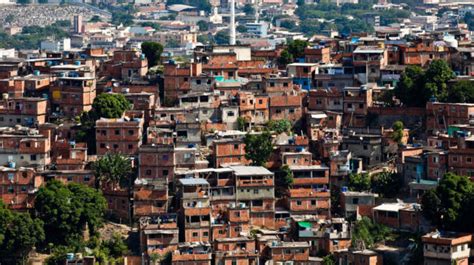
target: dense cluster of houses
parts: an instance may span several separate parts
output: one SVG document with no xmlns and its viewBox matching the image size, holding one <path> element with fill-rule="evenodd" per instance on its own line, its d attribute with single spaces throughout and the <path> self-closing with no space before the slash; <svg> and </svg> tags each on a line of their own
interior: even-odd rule
<svg viewBox="0 0 474 265">
<path fill-rule="evenodd" d="M 427 232 L 431 229 L 428 221 L 423 219 L 418 198 L 424 191 L 435 187 L 446 171 L 473 177 L 474 169 L 473 104 L 428 102 L 424 108 L 388 107 L 381 100 L 383 94 L 395 87 L 406 67 L 410 65 L 428 66 L 433 59 L 446 59 L 459 76 L 451 82 L 474 79 L 474 48 L 467 31 L 452 32 L 459 43 L 454 47 L 443 41 L 443 34 L 419 37 L 411 42 L 389 41 L 385 35 L 359 36 L 347 39 L 314 38 L 297 62 L 284 65 L 277 63 L 284 46 L 269 50 L 254 50 L 248 45 L 228 45 L 196 48 L 187 62 L 166 58 L 162 59 L 162 72 L 157 78 L 148 76 L 148 60 L 138 49 L 108 50 L 92 48 L 71 52 L 50 52 L 41 57 L 0 58 L 0 197 L 10 208 L 20 211 L 32 209 L 36 192 L 45 182 L 54 179 L 67 183 L 75 182 L 95 187 L 95 175 L 89 164 L 107 153 L 119 153 L 130 158 L 138 172 L 130 190 L 124 187 L 104 189 L 109 215 L 117 221 L 137 223 L 141 252 L 147 256 L 172 254 L 172 264 L 259 264 L 320 264 L 320 253 L 332 253 L 341 264 L 382 264 L 388 248 L 366 249 L 351 244 L 351 220 L 364 216 L 398 231 Z M 95 149 L 75 139 L 80 127 L 75 117 L 92 108 L 95 97 L 102 93 L 123 94 L 132 104 L 132 109 L 125 111 L 121 118 L 99 118 L 95 124 Z M 425 257 L 432 262 L 466 264 L 473 236 L 434 231 L 423 237 Z M 349 174 L 372 173 L 397 170 L 409 192 L 402 200 L 387 200 L 369 192 L 349 191 L 346 186 Z M 254 166 L 246 154 L 244 138 L 249 134 L 260 134 L 269 121 L 290 121 L 294 132 L 273 133 L 273 152 L 265 166 Z M 294 181 L 279 197 L 275 195 L 277 175 L 283 166 L 288 166 Z M 400 119 L 405 125 L 400 142 L 394 142 L 392 124 Z M 330 210 L 333 204 L 340 204 L 342 215 L 336 215 Z M 340 190 L 339 202 L 330 193 Z M 412 130 L 425 138 L 412 138 Z M 447 246 L 447 252 L 436 251 Z"/>
</svg>

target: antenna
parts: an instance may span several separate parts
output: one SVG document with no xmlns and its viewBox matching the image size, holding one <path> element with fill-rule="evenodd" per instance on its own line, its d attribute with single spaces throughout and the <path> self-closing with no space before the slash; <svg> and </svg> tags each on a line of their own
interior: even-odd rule
<svg viewBox="0 0 474 265">
<path fill-rule="evenodd" d="M 229 44 L 231 45 L 235 45 L 236 43 L 236 35 L 235 16 L 235 0 L 230 0 L 230 9 L 231 15 L 230 19 L 229 40 Z"/>
</svg>

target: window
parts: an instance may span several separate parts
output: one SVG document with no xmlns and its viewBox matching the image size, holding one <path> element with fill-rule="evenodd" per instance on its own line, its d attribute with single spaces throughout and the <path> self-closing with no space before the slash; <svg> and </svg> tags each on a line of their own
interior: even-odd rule
<svg viewBox="0 0 474 265">
<path fill-rule="evenodd" d="M 67 181 L 69 182 L 73 181 L 73 177 L 71 176 L 67 176 Z"/>
<path fill-rule="evenodd" d="M 359 201 L 359 198 L 353 198 L 352 200 L 352 204 L 353 204 L 357 205 Z"/>
<path fill-rule="evenodd" d="M 133 144 L 129 144 L 128 147 L 128 149 L 133 149 Z"/>
<path fill-rule="evenodd" d="M 277 109 L 276 112 L 278 114 L 280 114 L 282 112 L 281 109 Z"/>
<path fill-rule="evenodd" d="M 192 237 L 198 237 L 198 233 L 197 232 L 193 232 L 192 235 Z"/>
<path fill-rule="evenodd" d="M 151 175 L 151 172 L 153 172 L 149 169 L 148 168 L 145 172 L 145 175 L 149 175 L 147 176 Z"/>
<path fill-rule="evenodd" d="M 106 148 L 106 145 L 103 143 L 101 143 L 100 146 L 100 148 Z"/>
<path fill-rule="evenodd" d="M 254 189 L 254 194 L 258 194 L 259 192 L 259 190 L 258 189 Z"/>
<path fill-rule="evenodd" d="M 168 174 L 168 170 L 164 170 L 162 171 L 163 175 L 164 176 L 168 176 L 169 172 Z"/>
<path fill-rule="evenodd" d="M 206 237 L 208 237 L 208 232 L 204 231 L 206 232 L 203 232 L 203 236 Z"/>
<path fill-rule="evenodd" d="M 309 73 L 309 68 L 308 67 L 304 67 L 303 70 L 304 73 Z"/>
<path fill-rule="evenodd" d="M 90 180 L 90 176 L 84 176 L 83 180 L 85 181 L 83 182 L 89 182 Z"/>
<path fill-rule="evenodd" d="M 132 136 L 133 134 L 134 136 L 134 131 L 132 130 L 128 130 L 128 134 Z"/>
<path fill-rule="evenodd" d="M 31 143 L 30 142 L 26 142 L 25 145 L 25 146 L 29 148 L 30 146 L 31 148 Z"/>
<path fill-rule="evenodd" d="M 115 130 L 115 135 L 120 135 L 120 130 Z"/>
<path fill-rule="evenodd" d="M 466 160 L 467 163 L 472 163 L 472 158 L 471 157 L 467 157 Z"/>
<path fill-rule="evenodd" d="M 364 104 L 362 103 L 360 103 L 359 106 L 360 109 L 364 108 Z"/>
<path fill-rule="evenodd" d="M 363 148 L 364 150 L 368 150 L 368 146 L 365 144 L 364 143 Z"/>
<path fill-rule="evenodd" d="M 36 161 L 37 159 L 36 155 L 34 154 L 30 156 L 30 160 L 32 161 Z"/>
<path fill-rule="evenodd" d="M 275 87 L 275 83 L 273 82 L 271 82 L 270 85 L 270 87 Z"/>
<path fill-rule="evenodd" d="M 316 200 L 311 200 L 311 205 L 314 206 L 316 205 Z"/>
<path fill-rule="evenodd" d="M 284 88 L 285 87 L 288 87 L 288 83 L 284 82 L 286 83 L 283 83 Z"/>
<path fill-rule="evenodd" d="M 234 148 L 233 146 L 234 150 L 236 150 L 240 147 L 239 146 L 238 144 L 234 144 Z"/>
<path fill-rule="evenodd" d="M 27 186 L 22 186 L 21 189 L 22 192 L 26 192 L 27 190 Z"/>
<path fill-rule="evenodd" d="M 224 230 L 219 230 L 219 232 L 218 233 L 222 235 L 226 233 L 225 232 Z"/>
<path fill-rule="evenodd" d="M 118 149 L 118 144 L 114 144 L 113 147 L 114 149 Z"/>
<path fill-rule="evenodd" d="M 228 111 L 230 112 L 227 112 L 227 116 L 232 117 L 236 114 L 232 111 Z"/>
<path fill-rule="evenodd" d="M 259 104 L 263 104 L 263 100 L 261 99 L 259 99 L 258 102 Z"/>
<path fill-rule="evenodd" d="M 301 206 L 302 204 L 302 202 L 298 200 L 296 201 L 296 205 Z"/>
<path fill-rule="evenodd" d="M 292 108 L 290 108 L 289 111 L 289 113 L 294 113 L 296 111 Z"/>
<path fill-rule="evenodd" d="M 457 156 L 453 156 L 452 159 L 453 162 L 457 162 L 458 160 Z"/>
<path fill-rule="evenodd" d="M 199 80 L 196 80 L 196 84 L 199 85 L 201 84 L 201 80 L 197 79 Z"/>
<path fill-rule="evenodd" d="M 353 107 L 352 104 L 353 103 L 348 103 L 347 106 L 347 108 L 351 109 Z"/>
<path fill-rule="evenodd" d="M 162 160 L 167 161 L 169 160 L 169 155 L 166 154 L 162 156 Z"/>
<path fill-rule="evenodd" d="M 14 191 L 14 190 L 13 186 L 9 186 L 8 188 L 8 192 L 11 193 L 15 192 Z"/>
<path fill-rule="evenodd" d="M 240 212 L 234 212 L 234 216 L 236 217 L 240 217 Z"/>
</svg>

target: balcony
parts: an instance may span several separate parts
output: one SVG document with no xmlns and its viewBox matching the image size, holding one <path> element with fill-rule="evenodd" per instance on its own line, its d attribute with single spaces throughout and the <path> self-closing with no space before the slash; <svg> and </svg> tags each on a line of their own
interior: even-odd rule
<svg viewBox="0 0 474 265">
<path fill-rule="evenodd" d="M 243 180 L 239 180 L 238 185 L 239 183 L 239 187 L 250 187 L 269 186 L 273 186 L 273 179 L 269 179 L 257 179 Z"/>
</svg>

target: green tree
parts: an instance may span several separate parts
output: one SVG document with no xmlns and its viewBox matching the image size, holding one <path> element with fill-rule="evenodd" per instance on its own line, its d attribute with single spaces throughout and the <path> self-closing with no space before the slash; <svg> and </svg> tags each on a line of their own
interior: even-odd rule
<svg viewBox="0 0 474 265">
<path fill-rule="evenodd" d="M 197 22 L 197 26 L 198 26 L 200 31 L 208 31 L 209 29 L 209 23 L 203 20 L 201 20 Z"/>
<path fill-rule="evenodd" d="M 239 25 L 236 27 L 236 31 L 240 33 L 246 33 L 247 31 L 247 27 L 244 25 Z"/>
<path fill-rule="evenodd" d="M 287 49 L 286 49 L 282 51 L 280 57 L 279 56 L 278 61 L 279 65 L 284 66 L 293 62 L 293 55 L 290 53 L 289 53 Z"/>
<path fill-rule="evenodd" d="M 32 218 L 29 213 L 19 213 L 10 211 L 0 200 L 0 260 L 13 263 L 27 256 L 27 254 L 32 248 L 34 246 L 44 240 L 45 236 L 43 228 L 43 223 L 41 220 Z"/>
<path fill-rule="evenodd" d="M 394 90 L 394 94 L 401 102 L 410 107 L 424 107 L 426 103 L 429 99 L 431 97 L 430 93 L 426 93 L 424 90 L 424 72 L 422 68 L 418 66 L 408 66 L 402 74 L 400 80 Z"/>
<path fill-rule="evenodd" d="M 178 41 L 174 39 L 171 39 L 166 42 L 166 47 L 169 48 L 179 48 L 181 46 L 179 42 Z"/>
<path fill-rule="evenodd" d="M 335 265 L 337 264 L 334 256 L 332 255 L 328 255 L 324 256 L 322 261 L 322 265 Z"/>
<path fill-rule="evenodd" d="M 94 23 L 100 22 L 103 20 L 99 17 L 101 16 L 96 15 L 92 16 L 89 20 L 89 22 Z"/>
<path fill-rule="evenodd" d="M 474 103 L 474 82 L 466 80 L 462 80 L 457 82 L 449 89 L 447 101 L 449 102 L 458 103 Z"/>
<path fill-rule="evenodd" d="M 389 239 L 390 232 L 389 228 L 383 225 L 372 222 L 368 217 L 361 217 L 363 218 L 355 223 L 352 232 L 352 246 L 356 249 L 361 250 L 373 247 L 376 243 L 382 242 L 387 239 Z"/>
<path fill-rule="evenodd" d="M 97 118 L 120 118 L 126 110 L 129 110 L 131 106 L 130 102 L 121 94 L 102 93 L 94 99 L 92 106 L 94 110 L 92 110 Z"/>
<path fill-rule="evenodd" d="M 108 253 L 114 258 L 118 258 L 123 257 L 123 255 L 127 254 L 128 250 L 128 246 L 127 245 L 119 233 L 114 233 L 111 239 L 104 242 L 103 243 L 103 247 L 107 249 L 108 249 Z"/>
<path fill-rule="evenodd" d="M 267 126 L 270 131 L 274 131 L 279 134 L 285 132 L 291 132 L 292 125 L 290 121 L 285 119 L 283 120 L 278 120 L 276 121 L 272 120 L 267 123 Z"/>
<path fill-rule="evenodd" d="M 110 184 L 115 188 L 119 183 L 121 187 L 126 187 L 130 186 L 132 174 L 132 168 L 130 159 L 120 154 L 114 154 L 108 153 L 102 157 L 92 164 L 92 169 L 94 170 L 94 174 L 96 178 L 96 187 L 101 187 L 106 184 Z"/>
<path fill-rule="evenodd" d="M 94 234 L 103 222 L 103 217 L 106 207 L 106 201 L 100 192 L 83 185 L 74 183 L 66 186 L 60 182 L 54 180 L 47 183 L 45 187 L 39 189 L 35 202 L 35 209 L 38 218 L 42 220 L 44 224 L 44 229 L 46 236 L 46 243 L 52 242 L 56 245 L 76 245 L 81 242 L 82 234 L 87 224 L 90 233 Z"/>
<path fill-rule="evenodd" d="M 302 40 L 294 40 L 289 43 L 287 48 L 288 52 L 292 55 L 293 58 L 303 58 L 304 56 L 304 52 L 305 48 L 310 44 L 306 41 Z"/>
<path fill-rule="evenodd" d="M 447 173 L 439 183 L 436 189 L 430 190 L 423 195 L 421 203 L 423 215 L 435 225 L 441 229 L 445 229 L 457 231 L 464 231 L 466 232 L 474 230 L 474 221 L 473 217 L 474 203 L 473 197 L 474 189 L 474 185 L 468 177 L 456 175 L 452 173 Z"/>
<path fill-rule="evenodd" d="M 402 175 L 392 172 L 383 172 L 378 174 L 377 174 L 372 177 L 372 191 L 382 195 L 387 198 L 392 198 L 396 196 L 399 192 L 403 184 Z"/>
<path fill-rule="evenodd" d="M 371 187 L 371 180 L 369 175 L 365 173 L 361 174 L 351 174 L 349 177 L 348 186 L 350 190 L 357 191 L 369 191 Z"/>
<path fill-rule="evenodd" d="M 214 39 L 215 43 L 219 45 L 229 44 L 229 32 L 226 30 L 221 30 L 215 34 Z"/>
<path fill-rule="evenodd" d="M 244 138 L 245 148 L 246 153 L 245 156 L 247 159 L 251 160 L 252 165 L 259 166 L 264 166 L 273 152 L 273 148 L 272 137 L 269 132 L 266 131 L 260 134 L 252 134 L 248 133 Z"/>
<path fill-rule="evenodd" d="M 395 142 L 400 143 L 403 138 L 404 132 L 404 125 L 402 121 L 396 121 L 392 126 L 393 131 L 391 137 Z"/>
<path fill-rule="evenodd" d="M 115 12 L 112 12 L 112 21 L 111 19 L 112 24 L 117 25 L 130 26 L 134 24 L 133 19 L 134 19 L 133 15 L 130 14 L 126 12 L 117 11 L 113 11 Z"/>
<path fill-rule="evenodd" d="M 141 47 L 142 51 L 145 55 L 146 59 L 147 57 L 149 67 L 153 67 L 153 66 L 157 65 L 160 60 L 161 56 L 162 53 L 164 48 L 162 47 L 164 46 L 159 43 L 150 41 L 146 41 L 142 43 Z"/>
<path fill-rule="evenodd" d="M 433 60 L 430 64 L 428 68 L 425 73 L 425 81 L 426 79 L 425 89 L 430 90 L 431 94 L 438 98 L 441 101 L 445 101 L 448 96 L 448 87 L 447 82 L 455 77 L 455 75 L 445 60 Z"/>
<path fill-rule="evenodd" d="M 246 125 L 247 121 L 245 117 L 243 117 L 239 116 L 237 119 L 237 124 L 238 130 L 243 131 L 245 131 L 246 127 Z"/>
<path fill-rule="evenodd" d="M 275 192 L 277 197 L 281 198 L 289 189 L 291 185 L 294 181 L 293 174 L 288 165 L 283 165 L 280 169 L 280 171 L 275 174 Z"/>
<path fill-rule="evenodd" d="M 255 15 L 255 9 L 252 4 L 246 4 L 243 8 L 243 12 L 248 16 L 252 16 Z"/>
</svg>

